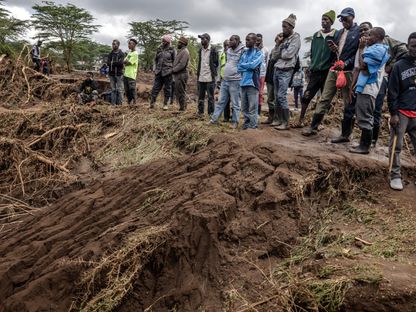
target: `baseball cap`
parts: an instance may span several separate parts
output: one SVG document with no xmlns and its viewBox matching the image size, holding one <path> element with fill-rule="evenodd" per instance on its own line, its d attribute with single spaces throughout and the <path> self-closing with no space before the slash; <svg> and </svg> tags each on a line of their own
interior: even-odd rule
<svg viewBox="0 0 416 312">
<path fill-rule="evenodd" d="M 210 35 L 207 33 L 205 33 L 201 35 L 197 35 L 199 36 L 197 37 L 202 39 L 203 38 L 208 38 L 206 39 L 210 40 Z"/>
<path fill-rule="evenodd" d="M 348 7 L 344 9 L 343 9 L 339 15 L 338 14 L 337 18 L 351 16 L 355 17 L 355 12 L 353 8 Z"/>
</svg>

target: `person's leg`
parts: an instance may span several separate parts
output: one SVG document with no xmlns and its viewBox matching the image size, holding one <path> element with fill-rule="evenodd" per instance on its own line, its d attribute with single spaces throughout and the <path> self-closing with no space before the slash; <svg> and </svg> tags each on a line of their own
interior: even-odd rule
<svg viewBox="0 0 416 312">
<path fill-rule="evenodd" d="M 109 76 L 110 80 L 111 92 L 111 104 L 115 105 L 116 103 L 116 97 L 117 99 L 116 90 L 117 92 L 116 85 L 116 77 L 114 76 Z"/>
<path fill-rule="evenodd" d="M 292 78 L 293 70 L 289 71 L 277 71 L 278 81 L 278 101 L 280 105 L 281 109 L 282 118 L 281 121 L 282 121 L 281 125 L 277 126 L 276 129 L 281 130 L 285 130 L 289 129 L 289 116 L 290 118 L 289 106 L 287 98 L 287 92 L 291 78 Z"/>
<path fill-rule="evenodd" d="M 172 76 L 171 74 L 164 77 L 163 76 L 164 94 L 164 106 L 163 108 L 164 110 L 168 109 L 167 105 L 170 97 L 171 96 L 172 82 Z"/>
<path fill-rule="evenodd" d="M 128 77 L 124 77 L 123 81 L 124 85 L 124 90 L 125 94 L 124 94 L 127 100 L 128 104 L 130 104 L 130 89 L 128 83 L 129 83 L 129 79 Z"/>
<path fill-rule="evenodd" d="M 302 134 L 308 136 L 315 134 L 325 115 L 329 110 L 332 101 L 337 91 L 336 85 L 336 81 L 337 77 L 336 73 L 330 71 L 326 79 L 324 89 L 321 96 L 320 100 L 317 105 L 310 127 L 306 129 Z"/>
<path fill-rule="evenodd" d="M 205 95 L 207 88 L 207 83 L 205 82 L 198 82 L 198 113 L 199 115 L 203 115 L 204 113 L 204 109 Z"/>
<path fill-rule="evenodd" d="M 116 89 L 117 87 L 116 96 L 116 103 L 117 105 L 121 105 L 123 102 L 123 94 L 124 90 L 123 81 L 123 76 L 115 76 L 116 78 Z"/>
<path fill-rule="evenodd" d="M 326 71 L 321 71 L 319 72 L 313 72 L 311 73 L 309 82 L 305 91 L 305 92 L 301 98 L 301 112 L 299 118 L 299 123 L 303 123 L 306 113 L 307 110 L 310 103 L 315 96 L 319 90 L 323 90 L 328 72 Z"/>
<path fill-rule="evenodd" d="M 226 106 L 230 99 L 229 86 L 229 81 L 222 80 L 221 84 L 220 93 L 220 98 L 218 103 L 216 104 L 214 112 L 211 117 L 211 123 L 215 123 L 219 120 L 218 119 L 223 112 Z"/>
<path fill-rule="evenodd" d="M 239 124 L 240 115 L 241 107 L 241 93 L 240 80 L 235 80 L 237 81 L 230 81 L 229 86 L 230 104 L 232 107 L 232 126 L 235 127 Z"/>
<path fill-rule="evenodd" d="M 376 98 L 375 104 L 374 115 L 374 121 L 373 134 L 372 145 L 375 146 L 379 136 L 380 126 L 382 111 L 384 100 L 387 90 L 388 85 L 388 81 L 387 77 L 383 77 L 383 80 L 378 94 Z"/>
<path fill-rule="evenodd" d="M 357 94 L 356 108 L 356 112 L 357 122 L 360 129 L 361 133 L 360 143 L 358 147 L 350 149 L 350 152 L 354 153 L 363 154 L 368 154 L 371 145 L 373 124 L 373 115 L 375 103 L 375 98 L 369 95 Z"/>
<path fill-rule="evenodd" d="M 208 115 L 212 115 L 212 113 L 214 112 L 215 104 L 214 106 L 215 99 L 214 101 L 215 89 L 215 81 L 213 81 L 207 84 L 208 105 Z"/>
<path fill-rule="evenodd" d="M 269 110 L 268 113 L 268 119 L 265 121 L 261 123 L 265 124 L 271 124 L 273 120 L 275 107 L 274 106 L 274 88 L 273 83 L 269 83 L 268 81 L 267 86 L 267 101 Z"/>
<path fill-rule="evenodd" d="M 187 75 L 188 74 L 184 73 L 183 74 L 179 74 L 174 76 L 175 84 L 175 88 L 174 90 L 176 99 L 179 105 L 179 110 L 184 112 L 185 108 L 185 99 L 186 91 Z"/>
<path fill-rule="evenodd" d="M 247 92 L 248 107 L 249 123 L 248 127 L 253 129 L 257 129 L 258 109 L 259 90 L 254 87 L 248 87 Z"/>
<path fill-rule="evenodd" d="M 136 80 L 134 79 L 130 79 L 129 83 L 130 95 L 129 105 L 131 101 L 133 105 L 136 105 L 137 93 L 136 84 Z"/>
<path fill-rule="evenodd" d="M 396 190 L 400 190 L 403 189 L 401 178 L 401 174 L 400 155 L 403 145 L 403 140 L 407 127 L 408 129 L 409 118 L 399 113 L 400 125 L 396 128 L 391 128 L 390 133 L 389 153 L 390 157 L 389 159 L 391 162 L 391 157 L 393 157 L 393 162 L 392 169 L 390 173 L 390 187 Z M 396 146 L 393 152 L 393 144 L 395 136 L 397 136 Z"/>
<path fill-rule="evenodd" d="M 226 104 L 224 110 L 223 114 L 224 118 L 224 122 L 228 122 L 230 120 L 231 116 L 231 108 L 230 97 Z"/>
<path fill-rule="evenodd" d="M 261 112 L 261 109 L 263 102 L 264 89 L 265 83 L 265 77 L 263 76 L 264 77 L 260 77 L 259 91 L 258 108 L 258 113 L 260 116 Z"/>
<path fill-rule="evenodd" d="M 407 133 L 408 133 L 412 143 L 413 149 L 413 155 L 416 155 L 416 118 L 410 118 L 408 122 Z"/>
<path fill-rule="evenodd" d="M 248 87 L 241 87 L 241 106 L 244 120 L 243 125 L 243 129 L 245 129 L 249 128 L 250 121 L 249 110 L 249 104 L 247 91 Z"/>
<path fill-rule="evenodd" d="M 153 107 L 154 107 L 154 102 L 155 104 L 158 95 L 161 89 L 162 89 L 163 83 L 161 74 L 160 73 L 156 75 L 155 75 L 153 87 L 151 93 L 151 101 L 150 106 Z"/>
<path fill-rule="evenodd" d="M 172 105 L 174 101 L 175 95 L 176 82 L 173 78 L 173 76 L 170 77 L 172 78 L 171 85 L 170 100 L 170 104 Z"/>
<path fill-rule="evenodd" d="M 273 126 L 277 126 L 281 125 L 282 121 L 282 110 L 281 103 L 279 103 L 279 95 L 278 97 L 279 89 L 279 71 L 275 69 L 273 77 L 274 100 L 274 113 L 273 122 L 270 124 Z"/>
</svg>

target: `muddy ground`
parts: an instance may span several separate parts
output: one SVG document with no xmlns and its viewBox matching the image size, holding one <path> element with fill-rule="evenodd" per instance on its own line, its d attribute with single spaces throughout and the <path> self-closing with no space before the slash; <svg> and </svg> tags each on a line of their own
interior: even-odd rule
<svg viewBox="0 0 416 312">
<path fill-rule="evenodd" d="M 303 138 L 297 128 L 282 133 L 262 125 L 259 130 L 229 130 L 227 123 L 216 127 L 194 117 L 196 106 L 191 103 L 188 114 L 178 114 L 172 106 L 168 112 L 148 110 L 143 99 L 137 108 L 113 107 L 103 104 L 81 107 L 63 100 L 45 101 L 32 99 L 18 110 L 7 102 L 1 110 L 2 178 L 0 182 L 0 311 L 282 311 L 416 311 L 415 252 L 416 240 L 414 199 L 416 194 L 414 160 L 406 149 L 403 156 L 405 191 L 399 192 L 390 191 L 387 181 L 387 148 L 381 144 L 368 156 L 350 155 L 347 145 L 333 145 L 328 140 L 338 132 L 334 124 L 326 124 L 317 137 Z"/>
</svg>

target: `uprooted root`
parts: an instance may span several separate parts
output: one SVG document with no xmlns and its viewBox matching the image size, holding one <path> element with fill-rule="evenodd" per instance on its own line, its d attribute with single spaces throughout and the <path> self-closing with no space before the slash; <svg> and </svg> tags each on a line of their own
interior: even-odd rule
<svg viewBox="0 0 416 312">
<path fill-rule="evenodd" d="M 104 257 L 97 263 L 85 263 L 93 267 L 83 275 L 81 283 L 85 291 L 80 302 L 73 305 L 72 311 L 79 310 L 86 312 L 102 312 L 111 311 L 119 305 L 132 288 L 134 281 L 138 276 L 153 254 L 166 240 L 169 226 L 165 224 L 161 226 L 153 226 L 138 230 L 129 235 L 126 240 L 124 246 Z"/>
</svg>

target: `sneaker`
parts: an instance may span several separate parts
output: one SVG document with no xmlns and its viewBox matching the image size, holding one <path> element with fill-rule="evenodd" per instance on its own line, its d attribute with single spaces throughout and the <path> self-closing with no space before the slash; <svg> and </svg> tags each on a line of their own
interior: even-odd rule
<svg viewBox="0 0 416 312">
<path fill-rule="evenodd" d="M 403 190 L 403 186 L 402 182 L 400 178 L 395 178 L 390 181 L 390 186 L 393 190 L 397 190 L 399 191 Z"/>
<path fill-rule="evenodd" d="M 211 118 L 208 124 L 211 125 L 216 125 L 217 123 L 217 122 L 212 120 Z"/>
<path fill-rule="evenodd" d="M 168 105 L 164 105 L 163 108 L 163 110 L 166 110 L 164 111 L 168 110 Z"/>
</svg>

